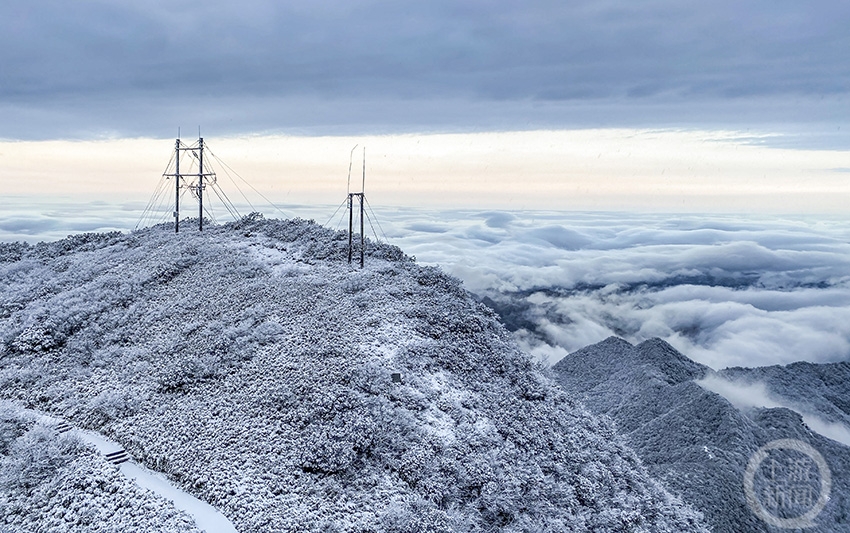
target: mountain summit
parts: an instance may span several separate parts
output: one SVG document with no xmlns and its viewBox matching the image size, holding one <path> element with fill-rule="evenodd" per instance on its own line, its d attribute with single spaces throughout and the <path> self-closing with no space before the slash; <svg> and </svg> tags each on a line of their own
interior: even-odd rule
<svg viewBox="0 0 850 533">
<path fill-rule="evenodd" d="M 364 270 L 347 265 L 347 236 L 301 220 L 275 221 L 253 216 L 228 225 L 176 234 L 164 225 L 128 234 L 88 234 L 40 245 L 0 244 L 0 396 L 99 432 L 121 444 L 132 457 L 223 512 L 241 532 L 296 531 L 396 532 L 571 531 L 705 531 L 698 516 L 656 483 L 611 427 L 569 398 L 521 352 L 491 310 L 476 302 L 457 281 L 434 268 L 419 266 L 394 247 L 369 243 Z M 0 476 L 0 520 L 14 531 L 61 514 L 68 496 L 31 485 L 25 489 Z M 20 466 L 26 428 L 0 432 L 0 467 Z M 85 531 L 79 524 L 61 522 L 66 530 Z M 61 468 L 74 469 L 73 455 Z M 64 491 L 83 490 L 70 483 Z"/>
</svg>

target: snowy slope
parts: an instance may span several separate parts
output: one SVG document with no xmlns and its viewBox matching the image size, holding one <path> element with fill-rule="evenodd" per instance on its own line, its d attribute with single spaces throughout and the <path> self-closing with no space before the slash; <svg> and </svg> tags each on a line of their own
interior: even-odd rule
<svg viewBox="0 0 850 533">
<path fill-rule="evenodd" d="M 57 434 L 55 427 L 14 406 L 0 403 L 0 531 L 52 532 L 107 531 L 138 533 L 153 531 L 167 531 L 183 533 L 200 533 L 189 516 L 179 511 L 168 501 L 140 488 L 79 439 L 71 434 Z"/>
<path fill-rule="evenodd" d="M 253 218 L 229 225 L 175 235 L 165 226 L 129 234 L 84 235 L 40 246 L 0 245 L 0 395 L 101 432 L 123 445 L 134 457 L 222 511 L 242 531 L 702 531 L 695 514 L 659 486 L 606 422 L 588 413 L 544 376 L 517 347 L 491 311 L 476 302 L 453 278 L 409 260 L 396 248 L 369 244 L 366 270 L 353 269 L 346 263 L 346 236 L 300 220 L 270 221 Z"/>
<path fill-rule="evenodd" d="M 652 339 L 635 346 L 619 338 L 611 338 L 579 350 L 559 362 L 553 369 L 556 379 L 594 412 L 612 417 L 619 431 L 657 479 L 703 513 L 713 531 L 735 533 L 772 531 L 746 505 L 743 481 L 749 458 L 760 447 L 776 439 L 789 438 L 802 440 L 822 453 L 832 472 L 831 500 L 808 531 L 819 532 L 850 531 L 850 448 L 812 431 L 798 413 L 781 406 L 785 404 L 736 406 L 720 394 L 703 385 L 748 377 L 751 384 L 761 377 L 774 376 L 767 386 L 775 398 L 808 393 L 808 405 L 828 405 L 827 412 L 841 411 L 826 397 L 847 399 L 840 393 L 847 385 L 830 365 L 803 365 L 807 372 L 797 372 L 798 365 L 764 369 L 732 369 L 718 373 L 689 359 L 661 339 Z M 746 395 L 751 398 L 753 390 L 745 390 Z M 830 374 L 833 379 L 819 379 Z"/>
<path fill-rule="evenodd" d="M 812 423 L 821 422 L 821 425 L 833 425 L 837 429 L 850 427 L 850 362 L 818 364 L 806 362 L 798 362 L 783 366 L 776 365 L 767 367 L 747 368 L 733 367 L 720 371 L 719 376 L 739 386 L 763 386 L 767 392 L 772 392 L 775 397 L 767 399 L 776 403 L 786 404 L 805 415 L 812 414 Z M 835 431 L 834 438 L 850 446 L 850 433 Z M 814 428 L 822 432 L 824 428 Z M 814 420 L 815 415 L 819 420 Z"/>
</svg>

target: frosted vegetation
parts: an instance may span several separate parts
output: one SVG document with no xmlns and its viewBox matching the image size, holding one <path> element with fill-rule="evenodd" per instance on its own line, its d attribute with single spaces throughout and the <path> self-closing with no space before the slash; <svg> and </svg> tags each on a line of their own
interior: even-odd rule
<svg viewBox="0 0 850 533">
<path fill-rule="evenodd" d="M 162 472 L 187 491 L 219 508 L 242 531 L 458 531 L 704 531 L 696 514 L 662 489 L 615 433 L 611 424 L 588 413 L 550 381 L 519 349 L 491 311 L 474 300 L 457 281 L 434 268 L 419 266 L 394 247 L 368 243 L 366 269 L 354 269 L 346 263 L 347 236 L 302 220 L 269 221 L 253 216 L 232 224 L 175 235 L 169 226 L 152 227 L 132 234 L 84 234 L 44 245 L 0 244 L 0 395 L 110 436 L 147 467 Z M 118 471 L 99 462 L 92 451 L 7 417 L 2 431 L 4 471 L 0 518 L 15 531 L 32 530 L 23 520 L 45 525 L 73 500 L 95 508 L 109 508 L 97 490 L 62 479 L 117 479 Z M 9 481 L 25 468 L 20 456 L 33 448 L 56 456 L 32 485 L 57 490 L 56 503 L 45 507 L 34 490 Z M 160 523 L 148 530 L 179 530 L 176 517 L 155 510 L 145 517 Z M 147 501 L 141 496 L 124 506 L 141 514 Z M 142 530 L 150 522 L 123 517 Z"/>
<path fill-rule="evenodd" d="M 850 448 L 812 422 L 822 420 L 825 427 L 844 427 L 850 419 L 850 363 L 796 363 L 786 367 L 734 368 L 716 372 L 685 357 L 662 339 L 653 339 L 634 345 L 613 337 L 577 351 L 553 366 L 555 378 L 596 414 L 611 416 L 624 440 L 636 451 L 653 476 L 704 514 L 704 519 L 715 533 L 760 533 L 773 530 L 750 510 L 745 499 L 743 480 L 750 457 L 763 445 L 778 439 L 795 439 L 805 442 L 822 454 L 831 472 L 832 485 L 830 499 L 807 533 L 850 532 Z M 811 480 L 821 480 L 817 472 L 810 473 Z M 737 399 L 747 398 L 746 405 Z"/>
<path fill-rule="evenodd" d="M 144 532 L 149 531 L 167 531 L 185 533 L 199 533 L 190 516 L 178 511 L 167 501 L 139 488 L 91 448 L 85 447 L 80 440 L 69 435 L 58 435 L 54 429 L 18 409 L 0 403 L 0 518 L 0 531 L 53 532 L 100 531 Z"/>
</svg>

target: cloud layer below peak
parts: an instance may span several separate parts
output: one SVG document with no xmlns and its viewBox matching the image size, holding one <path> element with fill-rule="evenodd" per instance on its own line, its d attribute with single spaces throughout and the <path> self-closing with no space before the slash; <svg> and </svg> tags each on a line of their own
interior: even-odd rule
<svg viewBox="0 0 850 533">
<path fill-rule="evenodd" d="M 510 214 L 468 213 L 447 221 L 448 213 L 439 216 L 453 228 L 436 236 L 397 229 L 403 247 L 421 259 L 439 263 L 466 281 L 468 289 L 488 298 L 519 336 L 529 351 L 554 362 L 572 351 L 615 334 L 635 342 L 661 336 L 691 358 L 715 368 L 784 364 L 800 360 L 819 362 L 850 359 L 850 227 L 838 219 L 795 219 L 740 217 L 719 215 L 693 216 L 575 213 L 514 212 Z"/>
</svg>

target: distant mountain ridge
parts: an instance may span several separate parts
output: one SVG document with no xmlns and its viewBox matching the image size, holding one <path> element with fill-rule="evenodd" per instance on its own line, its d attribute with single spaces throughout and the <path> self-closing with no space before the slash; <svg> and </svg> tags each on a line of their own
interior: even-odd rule
<svg viewBox="0 0 850 533">
<path fill-rule="evenodd" d="M 613 337 L 576 351 L 554 365 L 553 373 L 562 386 L 582 401 L 594 413 L 608 415 L 654 476 L 704 514 L 708 525 L 716 532 L 761 532 L 772 531 L 746 504 L 743 481 L 749 458 L 760 447 L 776 439 L 793 438 L 808 443 L 823 454 L 832 472 L 832 499 L 808 531 L 823 532 L 850 531 L 850 448 L 812 431 L 797 412 L 781 407 L 739 409 L 720 395 L 700 385 L 704 380 L 723 379 L 731 383 L 763 383 L 772 394 L 824 414 L 832 421 L 846 421 L 850 364 L 842 363 L 821 365 L 803 363 L 781 367 L 727 369 L 718 373 L 687 358 L 663 340 L 651 339 L 634 346 L 622 339 Z"/>
<path fill-rule="evenodd" d="M 796 362 L 785 366 L 775 365 L 766 367 L 750 368 L 733 367 L 721 370 L 718 374 L 727 379 L 743 383 L 764 383 L 769 390 L 779 392 L 784 399 L 803 409 L 807 409 L 830 422 L 843 424 L 850 427 L 850 362 L 843 362 L 818 364 L 806 362 Z"/>
<path fill-rule="evenodd" d="M 407 258 L 398 248 L 368 242 L 366 269 L 347 265 L 347 236 L 301 220 L 275 221 L 253 216 L 231 224 L 176 234 L 166 225 L 127 234 L 88 234 L 36 246 L 0 243 L 0 396 L 108 435 L 136 459 L 222 511 L 241 532 L 324 531 L 334 532 L 706 531 L 698 515 L 655 482 L 609 424 L 580 407 L 523 354 L 492 311 L 476 302 L 457 280 Z M 48 463 L 24 491 L 11 475 L 0 477 L 0 524 L 13 532 L 42 527 L 50 515 L 67 530 L 87 531 L 65 508 L 49 479 L 58 466 Z M 15 474 L 25 462 L 31 430 L 7 413 L 0 425 L 0 470 Z M 90 479 L 73 474 L 78 454 L 61 454 L 68 479 Z"/>
</svg>

